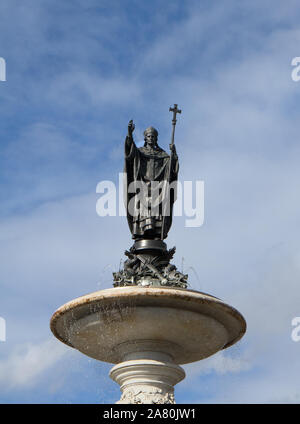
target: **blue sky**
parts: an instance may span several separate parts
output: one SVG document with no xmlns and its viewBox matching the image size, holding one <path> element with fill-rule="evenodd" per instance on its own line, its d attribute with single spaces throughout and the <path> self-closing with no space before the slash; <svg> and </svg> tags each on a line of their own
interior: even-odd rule
<svg viewBox="0 0 300 424">
<path fill-rule="evenodd" d="M 177 245 L 175 261 L 179 267 L 183 257 L 191 288 L 217 296 L 240 310 L 247 320 L 247 334 L 237 345 L 206 360 L 184 366 L 188 377 L 176 387 L 177 403 L 194 402 L 254 403 L 265 402 L 299 403 L 300 343 L 293 342 L 291 320 L 300 315 L 299 182 L 300 84 L 291 80 L 291 60 L 300 54 L 300 8 L 296 1 L 200 1 L 129 1 L 75 0 L 62 2 L 57 0 L 2 0 L 0 4 L 0 56 L 6 59 L 7 82 L 0 82 L 0 201 L 0 283 L 1 287 L 0 314 L 7 323 L 7 342 L 0 342 L 0 403 L 112 403 L 120 397 L 119 387 L 107 377 L 111 366 L 90 359 L 58 342 L 50 332 L 49 321 L 53 312 L 65 302 L 87 293 L 111 287 L 112 276 L 131 241 L 126 219 L 114 217 L 100 218 L 96 213 L 96 184 L 102 180 L 116 181 L 123 167 L 123 144 L 129 118 L 136 122 L 135 140 L 141 142 L 143 130 L 150 125 L 158 127 L 160 147 L 168 148 L 171 126 L 170 104 L 178 103 L 183 111 L 178 120 L 176 138 L 181 180 L 205 180 L 205 223 L 199 228 L 185 228 L 183 218 L 175 218 L 167 241 L 169 246 Z"/>
</svg>

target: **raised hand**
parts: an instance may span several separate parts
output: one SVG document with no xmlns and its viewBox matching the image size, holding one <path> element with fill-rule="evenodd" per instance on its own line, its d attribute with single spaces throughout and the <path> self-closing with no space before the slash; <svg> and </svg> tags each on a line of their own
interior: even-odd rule
<svg viewBox="0 0 300 424">
<path fill-rule="evenodd" d="M 131 121 L 130 119 L 128 126 L 128 133 L 129 137 L 132 137 L 132 134 L 135 128 L 135 126 L 132 119 Z"/>
</svg>

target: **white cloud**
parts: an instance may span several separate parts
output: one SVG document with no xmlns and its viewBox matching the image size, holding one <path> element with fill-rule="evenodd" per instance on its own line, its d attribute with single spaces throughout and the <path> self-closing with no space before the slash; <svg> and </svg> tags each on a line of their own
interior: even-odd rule
<svg viewBox="0 0 300 424">
<path fill-rule="evenodd" d="M 251 365 L 250 360 L 246 359 L 245 355 L 238 357 L 233 357 L 227 352 L 221 351 L 216 354 L 202 361 L 193 364 L 187 367 L 188 373 L 191 373 L 191 379 L 194 379 L 200 377 L 205 374 L 214 373 L 222 375 L 229 373 L 239 373 L 245 371 L 251 370 Z"/>
<path fill-rule="evenodd" d="M 240 310 L 247 320 L 248 330 L 241 342 L 247 353 L 232 357 L 232 348 L 191 367 L 186 383 L 192 379 L 194 369 L 201 389 L 201 378 L 232 378 L 227 395 L 215 388 L 213 401 L 295 401 L 299 398 L 297 357 L 300 345 L 290 342 L 291 318 L 299 315 L 299 157 L 298 137 L 300 126 L 296 105 L 300 86 L 291 81 L 290 59 L 300 53 L 294 0 L 274 7 L 273 2 L 254 2 L 241 6 L 230 0 L 225 6 L 200 7 L 198 1 L 189 6 L 188 14 L 168 25 L 162 25 L 160 32 L 146 42 L 143 35 L 152 22 L 132 20 L 139 45 L 120 44 L 121 51 L 112 51 L 119 41 L 116 35 L 118 28 L 127 29 L 130 20 L 124 11 L 117 16 L 91 16 L 80 0 L 72 10 L 84 10 L 80 17 L 76 12 L 69 19 L 61 17 L 70 11 L 54 2 L 50 11 L 32 1 L 25 7 L 12 9 L 1 2 L 1 12 L 9 13 L 4 33 L 12 29 L 9 45 L 16 60 L 20 81 L 24 76 L 21 72 L 36 67 L 40 78 L 26 78 L 19 93 L 8 92 L 21 103 L 23 93 L 30 93 L 29 114 L 35 117 L 41 110 L 44 120 L 20 128 L 18 139 L 6 151 L 7 166 L 19 184 L 19 191 L 9 188 L 18 205 L 28 202 L 24 191 L 41 206 L 21 216 L 19 206 L 15 217 L 2 220 L 0 230 L 2 300 L 6 308 L 4 316 L 15 320 L 15 334 L 9 333 L 10 340 L 22 337 L 20 328 L 27 327 L 26 338 L 42 339 L 49 330 L 50 311 L 72 297 L 112 285 L 111 272 L 132 242 L 125 219 L 96 217 L 95 206 L 97 197 L 93 190 L 104 173 L 116 176 L 122 169 L 122 139 L 126 129 L 117 128 L 127 117 L 137 120 L 136 139 L 142 139 L 142 124 L 158 126 L 162 146 L 167 146 L 170 133 L 169 105 L 175 100 L 183 110 L 176 129 L 176 142 L 180 159 L 180 178 L 205 180 L 205 223 L 198 229 L 185 229 L 177 218 L 167 241 L 169 246 L 177 244 L 176 263 L 184 256 L 186 267 L 193 266 L 201 281 L 198 285 L 190 272 L 191 286 L 220 297 Z M 44 342 L 11 349 L 9 356 L 0 363 L 0 383 L 8 381 L 11 387 L 27 387 L 60 358 L 59 343 Z M 83 188 L 82 192 L 94 193 L 50 202 L 57 195 L 69 195 L 72 183 Z M 30 301 L 42 309 L 43 318 L 28 331 L 27 323 L 33 321 Z M 90 175 L 89 158 L 97 161 L 99 180 Z M 38 59 L 43 59 L 50 54 L 47 69 L 41 69 Z M 56 31 L 51 32 L 53 21 L 45 21 L 47 11 L 54 18 Z M 33 185 L 24 187 L 25 178 L 33 180 Z M 102 72 L 101 59 L 110 71 Z M 90 19 L 93 25 L 81 25 Z M 12 26 L 14 17 L 20 23 Z M 108 114 L 100 115 L 110 106 Z"/>
<path fill-rule="evenodd" d="M 100 111 L 109 106 L 116 105 L 125 107 L 134 102 L 140 102 L 141 90 L 140 84 L 134 78 L 130 77 L 124 78 L 119 75 L 115 77 L 104 77 L 100 75 L 93 75 L 91 71 L 81 72 L 70 70 L 53 79 L 50 85 L 47 95 L 47 99 L 60 108 L 71 108 L 73 114 L 76 111 L 96 110 Z"/>
<path fill-rule="evenodd" d="M 25 388 L 30 387 L 36 384 L 46 371 L 59 361 L 69 350 L 62 344 L 54 340 L 47 340 L 47 341 L 37 344 L 30 343 L 22 345 L 16 345 L 10 355 L 6 358 L 0 361 L 0 385 L 3 391 L 19 388 Z"/>
</svg>

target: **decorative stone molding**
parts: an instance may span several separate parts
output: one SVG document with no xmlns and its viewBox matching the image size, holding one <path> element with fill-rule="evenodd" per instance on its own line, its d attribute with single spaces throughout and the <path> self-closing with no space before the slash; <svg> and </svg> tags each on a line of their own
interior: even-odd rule
<svg viewBox="0 0 300 424">
<path fill-rule="evenodd" d="M 120 400 L 115 403 L 119 404 L 175 404 L 174 393 L 165 393 L 160 389 L 156 389 L 146 390 L 146 385 L 143 392 L 142 390 L 138 391 L 136 389 L 130 388 L 128 390 L 124 391 L 122 395 Z"/>
<path fill-rule="evenodd" d="M 171 362 L 171 358 L 167 361 L 163 360 L 161 361 L 157 360 L 145 359 L 132 360 L 123 362 L 113 367 L 110 373 L 110 377 L 119 384 L 122 392 L 121 399 L 116 403 L 137 404 L 174 404 L 174 385 L 185 378 L 185 372 L 181 367 Z M 153 352 L 153 357 L 159 357 L 158 352 Z M 162 360 L 168 355 L 162 354 Z M 148 356 L 152 356 L 150 352 L 147 352 Z"/>
</svg>

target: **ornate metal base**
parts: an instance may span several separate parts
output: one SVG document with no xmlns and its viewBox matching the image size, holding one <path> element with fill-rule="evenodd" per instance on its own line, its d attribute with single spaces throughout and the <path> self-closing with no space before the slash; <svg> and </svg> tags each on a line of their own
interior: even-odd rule
<svg viewBox="0 0 300 424">
<path fill-rule="evenodd" d="M 113 274 L 114 280 L 114 287 L 127 286 L 135 286 L 135 285 L 148 287 L 151 286 L 167 286 L 172 287 L 187 288 L 187 281 L 188 275 L 180 273 L 174 265 L 169 262 L 173 257 L 176 249 L 174 246 L 172 249 L 168 250 L 166 244 L 161 240 L 140 239 L 136 241 L 129 251 L 125 251 L 125 255 L 129 258 L 124 262 L 124 269 Z"/>
</svg>

